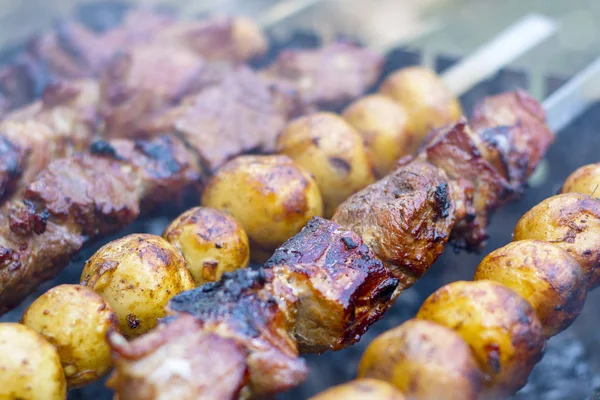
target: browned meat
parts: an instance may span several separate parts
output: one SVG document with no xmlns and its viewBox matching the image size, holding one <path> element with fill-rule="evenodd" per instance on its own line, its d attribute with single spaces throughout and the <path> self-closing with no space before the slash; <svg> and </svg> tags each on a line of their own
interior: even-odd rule
<svg viewBox="0 0 600 400">
<path fill-rule="evenodd" d="M 129 343 L 115 332 L 109 338 L 113 348 L 113 358 L 115 362 L 116 373 L 108 380 L 108 385 L 118 393 L 120 399 L 154 400 L 158 398 L 169 398 L 185 400 L 195 400 L 200 398 L 208 400 L 232 400 L 238 398 L 241 390 L 247 384 L 248 378 L 246 362 L 247 352 L 243 346 L 232 339 L 202 329 L 201 323 L 191 315 L 183 314 L 168 323 L 160 325 L 150 333 Z"/>
<path fill-rule="evenodd" d="M 57 82 L 48 86 L 44 92 L 42 100 L 9 113 L 0 123 L 0 139 L 2 143 L 0 154 L 0 198 L 4 198 L 15 190 L 32 181 L 39 172 L 53 159 L 69 156 L 74 152 L 84 150 L 92 141 L 97 121 L 96 108 L 99 99 L 97 85 L 94 81 Z"/>
<path fill-rule="evenodd" d="M 169 16 L 140 9 L 129 11 L 121 26 L 98 35 L 77 22 L 66 22 L 59 25 L 57 29 L 40 36 L 32 44 L 33 54 L 45 63 L 53 76 L 63 78 L 75 78 L 97 76 L 103 68 L 114 56 L 122 51 L 144 43 L 151 43 L 169 46 L 184 47 L 209 60 L 227 61 L 236 63 L 246 61 L 265 52 L 267 43 L 264 35 L 254 23 L 244 18 L 229 18 L 219 17 L 203 21 L 177 21 Z"/>
<path fill-rule="evenodd" d="M 394 279 L 357 235 L 328 220 L 320 218 L 313 218 L 300 233 L 293 237 L 281 246 L 266 263 L 264 267 L 272 269 L 277 282 L 295 295 L 295 324 L 290 330 L 301 352 L 320 353 L 326 350 L 340 350 L 356 342 L 366 331 L 392 304 L 391 297 L 398 284 L 398 280 Z"/>
<path fill-rule="evenodd" d="M 545 124 L 545 112 L 539 103 L 523 90 L 516 91 L 486 98 L 476 106 L 471 121 L 472 129 L 477 132 L 483 141 L 482 152 L 488 161 L 494 165 L 499 172 L 503 173 L 506 179 L 515 187 L 523 185 L 528 177 L 541 160 L 553 141 L 554 135 Z"/>
<path fill-rule="evenodd" d="M 147 125 L 145 130 L 148 135 L 165 132 L 174 132 L 199 154 L 202 162 L 209 170 L 213 171 L 233 156 L 252 150 L 270 152 L 274 151 L 276 138 L 291 117 L 298 112 L 296 92 L 285 86 L 266 81 L 247 67 L 238 67 L 224 78 L 221 83 L 210 86 L 198 94 L 185 98 L 180 106 L 172 108 L 156 118 Z"/>
<path fill-rule="evenodd" d="M 124 51 L 110 61 L 102 72 L 100 81 L 101 91 L 101 110 L 105 123 L 105 135 L 109 137 L 129 137 L 138 136 L 147 120 L 178 102 L 185 94 L 201 89 L 203 81 L 211 79 L 211 74 L 202 58 L 188 48 L 172 44 L 143 44 Z"/>
<path fill-rule="evenodd" d="M 179 196 L 184 188 L 198 181 L 199 172 L 194 155 L 189 153 L 181 143 L 169 137 L 159 137 L 152 141 L 133 141 L 97 142 L 92 145 L 91 152 L 53 161 L 18 195 L 0 209 L 0 314 L 15 306 L 38 284 L 53 277 L 68 264 L 69 260 L 87 240 L 121 229 L 133 220 L 144 207 Z"/>
<path fill-rule="evenodd" d="M 453 197 L 458 195 L 452 191 L 448 178 L 442 169 L 437 168 L 426 162 L 415 161 L 397 169 L 384 178 L 352 196 L 339 206 L 333 218 L 335 222 L 359 235 L 367 245 L 401 283 L 396 295 L 416 281 L 441 254 L 448 240 L 455 221 L 455 207 Z"/>
<path fill-rule="evenodd" d="M 291 81 L 295 84 L 305 105 L 317 105 L 321 107 L 337 107 L 360 96 L 373 86 L 380 75 L 383 65 L 383 58 L 372 51 L 352 44 L 339 42 L 316 50 L 297 50 L 283 51 L 275 63 L 264 72 L 267 76 Z"/>
</svg>

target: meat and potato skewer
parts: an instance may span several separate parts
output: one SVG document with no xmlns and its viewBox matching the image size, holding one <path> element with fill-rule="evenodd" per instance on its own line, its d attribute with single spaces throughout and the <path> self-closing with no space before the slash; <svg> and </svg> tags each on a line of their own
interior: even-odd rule
<svg viewBox="0 0 600 400">
<path fill-rule="evenodd" d="M 295 361 L 297 352 L 319 352 L 341 349 L 359 340 L 361 336 L 387 309 L 401 292 L 422 275 L 435 260 L 451 237 L 454 227 L 460 229 L 455 240 L 483 240 L 487 214 L 516 195 L 552 140 L 552 134 L 538 116 L 544 112 L 524 92 L 502 94 L 490 100 L 503 104 L 508 124 L 503 128 L 483 126 L 475 132 L 463 121 L 433 132 L 415 159 L 404 159 L 392 173 L 352 196 L 339 206 L 332 221 L 315 218 L 298 234 L 282 245 L 259 271 L 239 270 L 223 276 L 221 281 L 174 297 L 169 306 L 170 317 L 159 330 L 126 344 L 115 334 L 110 336 L 116 362 L 113 387 L 121 394 L 130 383 L 146 391 L 166 395 L 175 389 L 169 382 L 178 382 L 178 391 L 184 385 L 190 398 L 209 394 L 189 380 L 182 381 L 176 370 L 161 368 L 161 383 L 140 376 L 139 370 L 150 376 L 157 367 L 154 363 L 159 352 L 164 358 L 173 346 L 167 338 L 171 330 L 178 331 L 190 314 L 195 317 L 200 331 L 236 341 L 243 349 L 249 374 L 230 389 L 233 397 L 241 390 L 259 395 L 273 393 L 298 384 L 305 376 Z M 502 148 L 486 149 L 487 142 L 500 132 L 510 145 Z M 283 378 L 265 380 L 275 366 Z M 536 147 L 536 151 L 523 163 L 524 156 L 530 150 L 521 143 Z M 491 120 L 494 116 L 491 108 L 482 108 L 481 114 Z M 542 338 L 540 321 L 530 331 Z M 527 316 L 536 317 L 528 304 L 522 300 Z M 535 347 L 527 350 L 533 360 L 539 352 Z M 476 235 L 469 237 L 469 226 L 477 227 Z M 146 398 L 128 391 L 127 398 Z M 513 375 L 508 373 L 500 378 L 510 380 Z M 492 302 L 504 297 L 489 297 Z M 241 314 L 253 317 L 240 319 Z M 508 317 L 511 322 L 518 313 Z M 268 337 L 271 344 L 264 346 Z"/>
<path fill-rule="evenodd" d="M 440 288 L 424 302 L 416 317 L 419 323 L 429 323 L 422 336 L 417 336 L 418 329 L 413 321 L 409 321 L 381 335 L 370 344 L 362 358 L 358 374 L 359 378 L 376 378 L 391 382 L 407 396 L 417 399 L 429 399 L 432 392 L 446 390 L 448 380 L 459 368 L 458 353 L 452 346 L 439 340 L 436 332 L 444 326 L 451 329 L 462 337 L 463 346 L 468 344 L 479 363 L 479 367 L 487 376 L 483 392 L 476 391 L 464 396 L 439 396 L 439 398 L 455 398 L 476 399 L 482 396 L 509 396 L 524 385 L 531 370 L 540 357 L 546 339 L 568 328 L 581 312 L 587 291 L 595 286 L 595 275 L 586 269 L 590 259 L 585 256 L 596 254 L 600 243 L 579 240 L 600 233 L 600 214 L 592 212 L 600 206 L 600 201 L 583 194 L 570 192 L 549 198 L 527 212 L 518 222 L 512 243 L 494 251 L 484 258 L 476 270 L 473 282 L 455 282 Z M 600 174 L 585 166 L 574 172 L 566 181 L 572 182 L 583 176 L 583 185 L 564 184 L 563 189 L 573 187 L 589 192 L 588 182 L 598 180 Z M 450 365 L 442 375 L 438 365 L 422 364 L 422 353 L 415 353 L 422 348 L 428 348 L 427 356 L 433 358 L 455 352 L 443 359 Z M 556 235 L 551 227 L 560 225 L 573 228 L 568 235 Z M 400 339 L 407 335 L 412 335 L 417 339 L 408 346 Z M 415 385 L 424 376 L 430 376 L 426 388 Z M 474 377 L 472 373 L 465 372 L 461 378 Z M 541 238 L 539 232 L 549 232 Z M 569 210 L 562 214 L 556 210 Z M 381 369 L 381 362 L 388 367 Z"/>
</svg>

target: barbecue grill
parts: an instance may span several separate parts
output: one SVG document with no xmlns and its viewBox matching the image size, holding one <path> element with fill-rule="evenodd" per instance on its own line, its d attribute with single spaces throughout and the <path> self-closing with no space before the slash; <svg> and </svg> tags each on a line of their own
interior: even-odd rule
<svg viewBox="0 0 600 400">
<path fill-rule="evenodd" d="M 269 54 L 259 63 L 267 65 L 281 49 L 317 46 L 340 36 L 387 52 L 384 74 L 404 66 L 425 63 L 442 72 L 507 25 L 507 21 L 523 15 L 526 6 L 511 2 L 501 6 L 496 2 L 451 1 L 427 19 L 410 21 L 410 15 L 420 10 L 408 9 L 411 1 L 291 1 L 259 0 L 251 1 L 180 1 L 176 6 L 185 15 L 203 15 L 230 11 L 255 17 L 267 27 L 272 40 Z M 600 315 L 594 305 L 600 301 L 600 291 L 589 293 L 584 311 L 571 328 L 549 341 L 544 357 L 531 374 L 528 385 L 515 395 L 519 399 L 595 399 L 596 386 L 600 387 L 600 335 Z M 423 300 L 436 289 L 448 282 L 471 278 L 482 256 L 447 250 L 426 275 L 415 286 L 403 293 L 389 312 L 356 345 L 339 352 L 328 352 L 320 356 L 307 355 L 311 374 L 304 384 L 278 398 L 303 399 L 331 386 L 354 378 L 359 360 L 367 344 L 378 334 L 414 316 Z M 486 254 L 510 241 L 511 232 L 520 216 L 542 200 L 555 193 L 568 174 L 584 164 L 600 161 L 600 135 L 596 132 L 600 119 L 600 104 L 590 108 L 560 133 L 522 199 L 500 209 L 494 216 L 489 229 L 490 238 L 482 254 Z M 591 38 L 576 49 L 569 42 L 572 26 L 567 31 L 531 51 L 491 78 L 477 85 L 461 98 L 465 110 L 471 110 L 475 101 L 486 95 L 522 87 L 540 99 L 548 95 L 594 58 L 594 46 L 600 48 Z M 40 0 L 19 2 L 0 0 L 0 64 L 9 63 L 22 48 L 25 38 L 39 29 L 47 28 L 53 20 L 73 13 L 95 29 L 105 29 L 117 23 L 120 16 L 129 5 L 118 2 L 85 3 L 74 8 L 75 0 L 55 1 L 48 13 L 38 11 L 51 7 Z M 85 260 L 104 243 L 128 233 L 141 232 L 160 234 L 176 214 L 171 210 L 160 210 L 129 226 L 126 231 L 87 246 L 78 258 L 54 280 L 44 284 L 18 308 L 0 317 L 0 321 L 18 321 L 25 307 L 47 289 L 62 283 L 77 283 Z M 109 399 L 112 395 L 101 382 L 69 392 L 69 399 Z M 381 22 L 361 22 L 366 3 L 375 4 L 373 18 L 382 18 Z M 405 27 L 391 26 L 389 30 L 381 27 L 394 22 L 390 15 L 407 12 Z M 577 15 L 576 6 L 583 8 L 587 2 L 580 1 L 568 6 L 573 15 L 563 19 L 568 26 Z M 558 15 L 566 5 L 556 4 L 555 8 L 545 5 L 550 12 Z M 600 15 L 600 7 L 589 4 Z M 437 14 L 450 15 L 445 18 L 436 18 Z M 488 15 L 496 15 L 496 19 L 486 20 Z M 580 28 L 586 29 L 586 19 Z M 21 21 L 33 21 L 25 26 Z"/>
</svg>

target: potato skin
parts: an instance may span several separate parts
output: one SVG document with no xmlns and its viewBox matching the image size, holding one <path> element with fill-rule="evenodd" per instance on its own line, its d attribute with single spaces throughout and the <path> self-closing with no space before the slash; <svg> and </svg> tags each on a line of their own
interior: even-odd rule
<svg viewBox="0 0 600 400">
<path fill-rule="evenodd" d="M 410 67 L 401 69 L 391 74 L 381 85 L 380 93 L 390 97 L 399 103 L 404 108 L 408 115 L 409 124 L 408 128 L 415 136 L 420 144 L 432 129 L 458 121 L 463 112 L 459 102 L 436 74 L 428 68 L 420 67 Z"/>
<path fill-rule="evenodd" d="M 380 94 L 374 94 L 360 98 L 348 106 L 343 113 L 343 117 L 362 137 L 367 151 L 375 169 L 375 173 L 378 178 L 383 177 L 393 169 L 397 160 L 406 155 L 415 153 L 420 143 L 417 137 L 407 129 L 408 123 L 408 115 L 401 106 L 393 100 Z"/>
<path fill-rule="evenodd" d="M 239 223 L 230 215 L 222 211 L 205 207 L 195 207 L 178 216 L 164 231 L 163 237 L 179 250 L 185 259 L 196 286 L 219 280 L 223 273 L 246 267 L 249 263 L 250 249 L 247 235 Z"/>
<path fill-rule="evenodd" d="M 42 335 L 32 329 L 18 323 L 0 323 L 0 370 L 0 399 L 47 400 L 66 400 L 66 381 L 57 351 Z"/>
<path fill-rule="evenodd" d="M 573 172 L 565 181 L 561 190 L 561 193 L 569 193 L 573 192 L 587 195 L 600 200 L 600 163 L 596 163 L 583 166 Z"/>
<path fill-rule="evenodd" d="M 164 308 L 169 300 L 178 293 L 195 288 L 193 279 L 180 253 L 162 237 L 149 234 L 132 234 L 111 242 L 99 249 L 85 264 L 81 278 L 81 284 L 91 288 L 107 300 L 117 315 L 121 333 L 128 338 L 136 337 L 152 329 L 157 323 L 157 319 L 166 316 Z"/>
<path fill-rule="evenodd" d="M 373 379 L 359 379 L 333 387 L 310 398 L 309 400 L 396 400 L 404 400 L 407 398 L 392 385 L 384 381 Z"/>
<path fill-rule="evenodd" d="M 422 400 L 434 399 L 461 400 L 477 399 L 481 391 L 483 376 L 469 347 L 457 333 L 446 327 L 429 321 L 412 319 L 399 326 L 380 335 L 369 345 L 360 361 L 358 378 L 375 378 L 390 382 L 411 399 Z"/>
<path fill-rule="evenodd" d="M 588 284 L 588 289 L 594 288 L 600 284 L 600 218 L 600 200 L 578 193 L 567 193 L 548 198 L 534 207 L 521 217 L 516 226 L 513 236 L 513 240 L 533 239 L 550 242 L 554 245 L 564 249 L 583 267 Z"/>
<path fill-rule="evenodd" d="M 543 330 L 546 337 L 550 337 L 566 329 L 575 320 L 582 310 L 587 292 L 585 274 L 579 263 L 564 250 L 549 243 L 533 240 L 523 240 L 514 242 L 492 252 L 482 260 L 475 273 L 475 280 L 492 280 L 500 283 L 513 290 L 529 302 L 535 310 L 543 326 Z"/>
<path fill-rule="evenodd" d="M 107 332 L 118 329 L 118 320 L 110 305 L 98 294 L 91 289 L 80 285 L 70 285 L 66 284 L 52 288 L 37 299 L 29 306 L 22 316 L 21 323 L 38 332 L 56 347 L 60 357 L 60 361 L 64 369 L 68 387 L 73 388 L 83 386 L 99 379 L 109 371 L 112 365 L 111 356 L 111 350 L 106 338 Z"/>
<path fill-rule="evenodd" d="M 476 282 L 459 281 L 444 286 L 432 294 L 423 304 L 415 318 L 433 321 L 456 331 L 472 349 L 482 371 L 486 374 L 485 389 L 494 395 L 511 395 L 525 385 L 532 369 L 541 358 L 545 342 L 541 324 L 530 304 L 511 289 L 492 281 L 481 280 Z"/>
<path fill-rule="evenodd" d="M 249 155 L 237 157 L 223 166 L 209 182 L 203 194 L 202 202 L 204 206 L 222 210 L 230 214 L 242 225 L 250 240 L 252 258 L 258 262 L 269 256 L 275 248 L 294 235 L 314 216 L 322 216 L 322 200 L 317 184 L 309 173 L 295 163 L 287 156 L 275 155 L 263 156 Z"/>
<path fill-rule="evenodd" d="M 311 173 L 318 185 L 323 201 L 323 216 L 327 218 L 332 216 L 337 206 L 352 194 L 362 189 L 375 181 L 375 175 L 360 134 L 353 129 L 349 124 L 336 114 L 324 112 L 320 112 L 297 119 L 291 122 L 278 138 L 278 151 L 290 157 L 299 165 Z"/>
</svg>

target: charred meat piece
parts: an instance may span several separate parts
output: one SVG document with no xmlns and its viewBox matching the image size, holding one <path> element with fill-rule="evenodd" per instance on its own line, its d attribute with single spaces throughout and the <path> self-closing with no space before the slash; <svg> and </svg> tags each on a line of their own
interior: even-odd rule
<svg viewBox="0 0 600 400">
<path fill-rule="evenodd" d="M 197 183 L 199 176 L 199 170 L 194 156 L 178 141 L 170 137 L 160 137 L 150 141 L 130 141 L 100 142 L 92 145 L 91 151 L 51 162 L 21 193 L 3 205 L 0 211 L 0 314 L 15 306 L 41 282 L 52 278 L 68 264 L 71 257 L 90 239 L 119 230 L 135 219 L 144 208 L 180 195 L 186 187 Z"/>
<path fill-rule="evenodd" d="M 289 319 L 284 309 L 280 307 L 271 285 L 272 276 L 261 271 L 244 269 L 224 274 L 221 281 L 207 284 L 194 290 L 175 296 L 168 306 L 169 314 L 164 325 L 157 330 L 132 342 L 128 345 L 123 344 L 117 347 L 118 352 L 126 356 L 117 355 L 116 370 L 113 379 L 118 382 L 128 380 L 132 370 L 147 370 L 153 373 L 137 377 L 137 383 L 142 393 L 152 389 L 156 383 L 153 377 L 157 355 L 165 356 L 163 360 L 172 360 L 178 356 L 181 364 L 190 364 L 200 360 L 199 353 L 204 352 L 203 357 L 210 360 L 213 349 L 200 347 L 189 353 L 171 354 L 181 348 L 190 348 L 190 339 L 172 337 L 192 315 L 195 325 L 190 323 L 190 334 L 197 338 L 216 337 L 223 341 L 233 342 L 241 351 L 218 356 L 233 369 L 238 372 L 229 383 L 233 393 L 244 387 L 244 392 L 264 395 L 284 390 L 299 384 L 308 373 L 304 360 L 298 358 L 297 346 L 288 333 L 287 324 Z M 199 398 L 210 395 L 211 388 L 198 388 L 198 381 L 182 379 L 178 384 L 184 386 L 179 389 L 184 393 L 192 392 Z M 221 371 L 203 370 L 213 384 Z M 156 388 L 163 397 L 166 393 L 160 388 Z M 136 357 L 127 357 L 132 353 L 137 353 Z M 138 348 L 146 349 L 140 355 Z M 133 395 L 129 398 L 145 398 Z M 240 370 L 246 373 L 239 374 Z"/>
<path fill-rule="evenodd" d="M 93 81 L 75 81 L 71 82 L 59 82 L 48 85 L 43 94 L 42 100 L 9 113 L 0 124 L 0 140 L 2 144 L 0 152 L 0 198 L 4 198 L 33 180 L 42 169 L 53 159 L 69 156 L 75 152 L 86 149 L 93 139 L 97 122 L 96 109 L 99 98 L 97 84 Z"/>
<path fill-rule="evenodd" d="M 426 271 L 441 254 L 448 240 L 455 221 L 455 197 L 461 195 L 454 192 L 444 171 L 428 163 L 420 161 L 414 161 L 397 169 L 384 178 L 353 195 L 340 205 L 332 219 L 343 227 L 356 233 L 400 282 L 395 296 L 412 284 Z"/>
<path fill-rule="evenodd" d="M 150 333 L 128 343 L 124 338 L 115 332 L 108 337 L 113 348 L 113 358 L 116 371 L 108 381 L 108 386 L 115 390 L 121 399 L 153 400 L 159 398 L 175 398 L 185 400 L 195 400 L 199 398 L 213 400 L 237 399 L 242 388 L 247 384 L 248 378 L 246 361 L 248 354 L 245 348 L 233 339 L 220 336 L 215 333 L 203 330 L 200 322 L 190 315 L 184 314 L 160 325 Z"/>
<path fill-rule="evenodd" d="M 275 63 L 270 66 L 264 73 L 270 77 L 291 81 L 295 84 L 305 105 L 316 105 L 322 108 L 337 108 L 365 93 L 368 89 L 374 85 L 380 74 L 383 67 L 383 58 L 370 50 L 349 43 L 339 42 L 319 49 L 283 51 Z"/>
<path fill-rule="evenodd" d="M 292 335 L 297 342 L 301 352 L 320 353 L 326 350 L 340 350 L 356 342 L 366 331 L 392 304 L 392 295 L 398 283 L 356 234 L 342 228 L 334 222 L 320 218 L 313 218 L 301 232 L 282 245 L 264 265 L 272 270 L 276 281 L 294 294 L 295 323 L 292 329 Z"/>
<path fill-rule="evenodd" d="M 290 118 L 298 112 L 296 92 L 292 88 L 267 81 L 247 67 L 238 67 L 224 78 L 219 84 L 211 85 L 195 95 L 186 97 L 179 106 L 172 108 L 151 121 L 146 127 L 146 135 L 167 132 L 174 132 L 199 154 L 202 163 L 212 172 L 235 155 L 253 150 L 273 152 L 276 139 Z"/>
<path fill-rule="evenodd" d="M 472 128 L 481 138 L 484 146 L 480 146 L 483 155 L 499 172 L 503 172 L 510 184 L 516 187 L 523 185 L 528 177 L 541 160 L 553 141 L 554 135 L 545 124 L 545 113 L 541 105 L 527 93 L 521 90 L 520 90 L 486 98 L 475 107 L 471 123 Z"/>
</svg>

